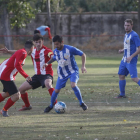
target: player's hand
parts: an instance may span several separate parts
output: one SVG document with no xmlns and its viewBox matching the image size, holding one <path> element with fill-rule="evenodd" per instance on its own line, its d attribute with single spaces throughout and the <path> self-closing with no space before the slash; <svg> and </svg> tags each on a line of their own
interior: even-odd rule
<svg viewBox="0 0 140 140">
<path fill-rule="evenodd" d="M 117 52 L 119 53 L 123 53 L 124 51 L 124 49 L 121 49 Z"/>
<path fill-rule="evenodd" d="M 9 51 L 6 47 L 6 45 L 4 48 L 0 49 L 0 52 L 7 53 L 9 53 Z"/>
<path fill-rule="evenodd" d="M 129 63 L 130 63 L 132 59 L 131 55 L 130 57 L 126 58 L 126 62 Z"/>
<path fill-rule="evenodd" d="M 28 82 L 32 81 L 32 79 L 29 75 L 26 79 Z"/>
<path fill-rule="evenodd" d="M 43 71 L 48 65 L 49 64 L 45 63 L 42 68 Z"/>
<path fill-rule="evenodd" d="M 82 73 L 87 73 L 86 67 L 82 67 L 81 69 Z"/>
</svg>

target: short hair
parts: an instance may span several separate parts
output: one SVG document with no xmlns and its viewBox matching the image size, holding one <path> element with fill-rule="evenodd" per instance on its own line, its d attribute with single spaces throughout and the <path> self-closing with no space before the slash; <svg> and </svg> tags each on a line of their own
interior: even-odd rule
<svg viewBox="0 0 140 140">
<path fill-rule="evenodd" d="M 50 25 L 46 25 L 50 28 L 51 28 Z"/>
<path fill-rule="evenodd" d="M 33 36 L 33 41 L 37 41 L 41 39 L 42 40 L 44 40 L 42 35 L 38 33 Z"/>
<path fill-rule="evenodd" d="M 53 38 L 53 42 L 60 42 L 60 44 L 63 40 L 62 36 L 58 35 L 55 35 Z"/>
<path fill-rule="evenodd" d="M 28 49 L 30 49 L 34 44 L 32 40 L 28 40 L 25 42 L 25 46 L 24 47 Z"/>
<path fill-rule="evenodd" d="M 131 24 L 132 26 L 133 24 L 133 23 L 132 19 L 127 19 L 123 22 L 125 23 L 126 22 Z"/>
<path fill-rule="evenodd" d="M 34 34 L 39 33 L 41 32 L 38 30 L 34 30 Z"/>
</svg>

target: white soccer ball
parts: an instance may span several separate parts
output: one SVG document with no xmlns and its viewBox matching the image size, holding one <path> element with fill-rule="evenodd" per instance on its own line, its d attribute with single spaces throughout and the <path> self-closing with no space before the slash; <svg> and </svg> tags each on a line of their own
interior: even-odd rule
<svg viewBox="0 0 140 140">
<path fill-rule="evenodd" d="M 65 113 L 66 112 L 66 108 L 67 108 L 65 103 L 61 101 L 60 101 L 56 103 L 54 109 L 56 112 L 56 113 L 61 114 Z"/>
</svg>

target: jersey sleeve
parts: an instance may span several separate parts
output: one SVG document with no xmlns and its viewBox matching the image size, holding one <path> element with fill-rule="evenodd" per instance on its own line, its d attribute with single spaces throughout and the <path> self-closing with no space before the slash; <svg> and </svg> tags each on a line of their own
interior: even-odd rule
<svg viewBox="0 0 140 140">
<path fill-rule="evenodd" d="M 134 42 L 137 48 L 138 47 L 140 46 L 140 40 L 139 36 L 134 36 L 133 39 Z"/>
<path fill-rule="evenodd" d="M 56 61 L 56 57 L 55 50 L 53 52 L 53 60 Z"/>
<path fill-rule="evenodd" d="M 50 39 L 52 39 L 51 32 L 50 33 L 50 28 L 47 27 L 45 30 L 46 31 L 48 31 L 48 35 Z"/>
<path fill-rule="evenodd" d="M 26 52 L 21 52 L 21 53 L 16 55 L 15 67 L 20 74 L 25 78 L 29 77 L 28 76 L 25 72 L 22 67 L 22 64 L 27 55 L 27 54 L 24 53 Z"/>
<path fill-rule="evenodd" d="M 73 55 L 77 55 L 82 56 L 83 54 L 84 53 L 80 50 L 74 47 L 73 48 L 72 46 L 71 51 Z"/>
</svg>

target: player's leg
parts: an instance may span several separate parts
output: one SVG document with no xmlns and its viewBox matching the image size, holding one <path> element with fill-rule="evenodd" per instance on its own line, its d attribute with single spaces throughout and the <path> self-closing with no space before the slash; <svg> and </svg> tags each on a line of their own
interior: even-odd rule
<svg viewBox="0 0 140 140">
<path fill-rule="evenodd" d="M 10 97 L 11 96 L 7 101 L 5 105 L 1 111 L 1 113 L 4 117 L 8 117 L 9 116 L 8 113 L 8 109 L 12 106 L 13 106 L 16 101 L 20 98 L 20 93 L 17 88 L 14 82 L 12 81 L 7 81 L 1 80 L 1 81 L 3 84 L 5 90 L 8 91 L 4 93 L 3 92 L 3 96 L 7 97 L 5 96 L 7 96 L 7 92 L 9 93 Z"/>
<path fill-rule="evenodd" d="M 50 95 L 51 97 L 54 90 L 53 86 L 52 85 L 53 81 L 53 77 L 50 75 L 48 74 L 44 76 L 45 80 L 44 82 L 45 86 L 47 89 Z M 56 100 L 54 104 L 58 103 L 57 102 L 57 100 Z"/>
<path fill-rule="evenodd" d="M 88 106 L 83 102 L 81 92 L 78 86 L 77 87 L 77 83 L 79 79 L 79 75 L 75 73 L 73 73 L 70 78 L 71 83 L 71 87 L 73 90 L 76 96 L 79 101 L 80 105 L 83 109 L 83 110 L 87 110 L 88 108 Z"/>
<path fill-rule="evenodd" d="M 1 93 L 0 94 L 0 102 L 2 102 L 4 100 L 6 100 L 4 99 L 10 96 L 8 92 L 3 92 Z"/>
<path fill-rule="evenodd" d="M 119 93 L 118 98 L 125 97 L 125 88 L 126 84 L 125 75 L 119 75 L 119 83 L 120 95 Z"/>
<path fill-rule="evenodd" d="M 137 64 L 135 63 L 133 64 L 129 64 L 128 67 L 129 71 L 132 81 L 136 82 L 140 87 L 140 79 L 138 78 L 137 69 Z"/>
<path fill-rule="evenodd" d="M 21 97 L 25 105 L 23 105 L 21 109 L 18 110 L 20 111 L 28 110 L 32 109 L 32 106 L 30 104 L 28 96 L 27 90 L 32 89 L 32 87 L 26 80 L 19 88 L 20 94 L 21 92 Z"/>
<path fill-rule="evenodd" d="M 53 107 L 59 93 L 61 89 L 61 88 L 65 87 L 66 83 L 68 79 L 69 78 L 61 79 L 58 77 L 56 84 L 55 90 L 53 92 L 51 98 L 51 103 L 44 111 L 44 113 L 47 113 L 51 111 Z"/>
<path fill-rule="evenodd" d="M 118 76 L 119 74 L 119 84 L 120 94 L 115 98 L 126 98 L 125 94 L 125 90 L 126 82 L 125 78 L 129 73 L 129 72 L 126 66 L 126 62 L 125 64 L 122 60 L 119 67 Z"/>
<path fill-rule="evenodd" d="M 32 81 L 28 82 L 29 81 L 25 81 L 20 87 L 19 90 L 21 93 L 21 97 L 23 101 L 25 104 L 21 109 L 18 110 L 20 111 L 28 110 L 32 109 L 32 107 L 29 101 L 27 90 L 31 89 L 35 89 L 41 86 L 41 84 L 39 80 L 38 79 L 38 75 L 34 75 L 32 78 Z"/>
</svg>

